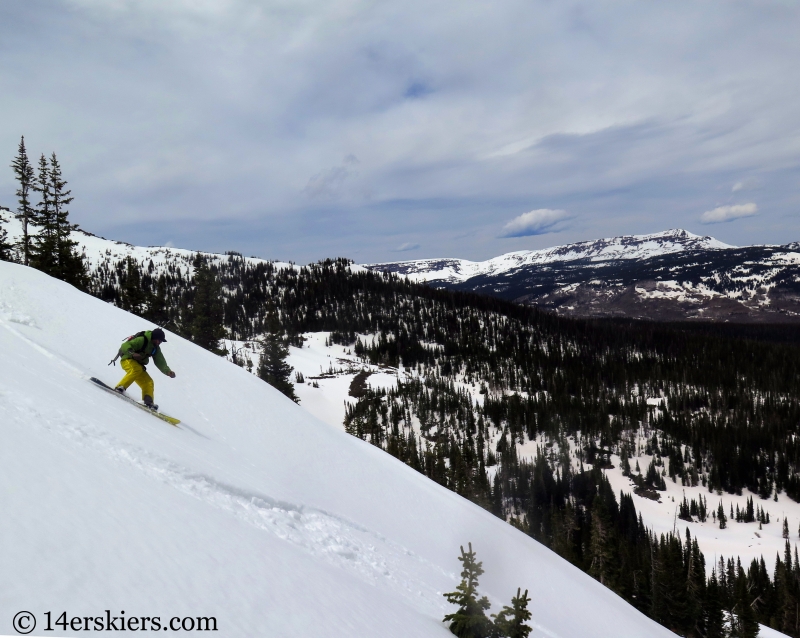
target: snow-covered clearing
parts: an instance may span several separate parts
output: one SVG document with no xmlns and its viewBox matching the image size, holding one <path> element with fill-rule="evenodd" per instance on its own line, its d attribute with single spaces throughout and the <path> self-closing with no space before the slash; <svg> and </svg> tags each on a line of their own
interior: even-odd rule
<svg viewBox="0 0 800 638">
<path fill-rule="evenodd" d="M 682 486 L 679 479 L 676 484 L 666 475 L 666 491 L 658 493 L 661 498 L 658 502 L 633 494 L 634 502 L 646 525 L 659 533 L 667 533 L 675 530 L 683 536 L 687 527 L 705 555 L 709 574 L 719 556 L 727 558 L 740 556 L 744 567 L 748 566 L 753 558 L 759 559 L 763 556 L 768 570 L 772 574 L 777 553 L 783 556 L 785 541 L 782 535 L 782 520 L 787 517 L 792 551 L 799 542 L 798 531 L 800 524 L 800 505 L 781 492 L 776 503 L 772 498 L 764 500 L 745 489 L 741 495 L 711 492 L 701 485 L 695 487 Z M 746 506 L 748 498 L 752 498 L 754 506 L 762 507 L 770 516 L 770 523 L 759 528 L 759 522 L 741 523 L 728 519 L 726 529 L 720 529 L 718 522 L 712 519 L 711 512 L 715 512 L 722 501 L 726 516 L 730 516 L 731 507 L 743 510 Z M 678 506 L 685 496 L 687 501 L 698 500 L 702 496 L 706 499 L 709 511 L 706 522 L 689 522 L 678 518 Z M 631 480 L 622 475 L 619 456 L 611 456 L 614 469 L 605 470 L 606 475 L 617 492 L 634 493 Z M 629 459 L 633 468 L 637 460 L 643 473 L 648 469 L 652 456 L 643 455 Z"/>
<path fill-rule="evenodd" d="M 301 406 L 321 421 L 342 430 L 345 413 L 345 402 L 355 404 L 356 399 L 350 396 L 350 387 L 356 375 L 362 372 L 368 372 L 367 385 L 373 389 L 397 387 L 398 373 L 402 379 L 410 379 L 410 374 L 392 367 L 372 365 L 352 354 L 352 348 L 330 343 L 326 344 L 330 336 L 330 332 L 304 333 L 302 348 L 290 346 L 287 361 L 293 369 L 292 381 L 299 372 L 305 380 L 302 384 L 295 381 L 295 391 Z M 253 373 L 257 370 L 260 358 L 260 343 L 225 340 L 224 345 L 230 354 L 236 350 L 238 358 L 244 362 L 250 361 Z M 364 341 L 370 341 L 374 335 L 357 335 Z"/>
</svg>

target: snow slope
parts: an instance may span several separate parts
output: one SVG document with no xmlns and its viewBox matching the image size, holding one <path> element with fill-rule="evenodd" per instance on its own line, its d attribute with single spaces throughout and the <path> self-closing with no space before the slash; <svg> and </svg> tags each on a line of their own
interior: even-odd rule
<svg viewBox="0 0 800 638">
<path fill-rule="evenodd" d="M 462 259 L 428 259 L 366 265 L 366 267 L 377 270 L 387 269 L 405 275 L 417 282 L 438 281 L 453 283 L 460 283 L 477 276 L 498 276 L 528 266 L 580 260 L 595 262 L 641 259 L 691 250 L 728 249 L 733 247 L 708 236 L 700 236 L 681 229 L 643 235 L 633 235 L 593 240 L 538 250 L 512 252 L 481 262 L 474 262 Z"/>
<path fill-rule="evenodd" d="M 178 430 L 96 388 L 86 380 L 94 375 L 113 383 L 121 371 L 106 365 L 122 337 L 143 328 L 141 320 L 24 266 L 0 263 L 0 498 L 0 632 L 12 634 L 11 619 L 16 610 L 32 610 L 42 627 L 46 610 L 76 616 L 101 616 L 106 609 L 129 616 L 215 616 L 222 636 L 450 636 L 440 619 L 449 609 L 440 592 L 453 590 L 458 578 L 458 545 L 472 542 L 487 571 L 481 582 L 496 612 L 520 586 L 531 590 L 534 638 L 586 636 L 632 637 L 672 635 L 591 579 L 525 535 L 378 450 L 323 423 L 244 370 L 169 333 L 165 354 L 178 376 L 174 381 L 156 373 L 156 398 L 164 411 L 183 419 Z"/>
</svg>

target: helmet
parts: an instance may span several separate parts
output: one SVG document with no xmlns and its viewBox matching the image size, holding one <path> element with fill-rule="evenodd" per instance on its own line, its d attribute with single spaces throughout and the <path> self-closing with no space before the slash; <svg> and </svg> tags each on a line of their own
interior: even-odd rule
<svg viewBox="0 0 800 638">
<path fill-rule="evenodd" d="M 166 342 L 165 333 L 161 328 L 157 328 L 151 332 L 151 340 L 158 340 L 162 342 Z"/>
</svg>

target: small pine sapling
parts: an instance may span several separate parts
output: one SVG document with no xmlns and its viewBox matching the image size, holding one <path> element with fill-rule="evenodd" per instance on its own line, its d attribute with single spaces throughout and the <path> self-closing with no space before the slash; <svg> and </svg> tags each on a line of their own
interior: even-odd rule
<svg viewBox="0 0 800 638">
<path fill-rule="evenodd" d="M 476 555 L 469 542 L 469 551 L 465 552 L 461 545 L 461 555 L 458 560 L 462 563 L 461 581 L 454 592 L 443 594 L 449 603 L 458 605 L 459 609 L 443 618 L 444 622 L 450 622 L 450 632 L 461 638 L 484 638 L 490 635 L 493 628 L 491 620 L 487 617 L 485 612 L 491 607 L 487 597 L 477 597 L 478 579 L 484 572 L 481 562 L 476 561 Z"/>
<path fill-rule="evenodd" d="M 504 606 L 498 614 L 493 615 L 495 627 L 495 636 L 505 638 L 527 638 L 532 630 L 525 622 L 531 619 L 531 614 L 527 607 L 529 600 L 527 589 L 523 594 L 519 594 L 522 589 L 518 588 L 516 596 L 511 599 L 511 606 Z"/>
</svg>

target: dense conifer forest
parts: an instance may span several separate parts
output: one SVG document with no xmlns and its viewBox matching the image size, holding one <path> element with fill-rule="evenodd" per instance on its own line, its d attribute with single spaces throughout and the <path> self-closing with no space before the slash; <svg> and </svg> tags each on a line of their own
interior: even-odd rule
<svg viewBox="0 0 800 638">
<path fill-rule="evenodd" d="M 363 383 L 345 417 L 345 430 L 381 448 L 446 487 L 502 517 L 605 584 L 651 617 L 684 636 L 755 636 L 757 621 L 800 637 L 800 565 L 788 542 L 771 575 L 762 561 L 742 566 L 736 558 L 721 559 L 707 579 L 705 558 L 689 532 L 657 536 L 644 525 L 629 494 L 615 494 L 602 470 L 616 454 L 641 495 L 657 494 L 666 480 L 707 487 L 709 497 L 680 504 L 681 520 L 713 520 L 722 527 L 737 520 L 770 523 L 760 503 L 781 491 L 800 501 L 800 448 L 795 436 L 800 422 L 799 338 L 791 329 L 570 319 L 470 293 L 437 290 L 389 275 L 353 269 L 347 260 L 329 260 L 305 267 L 280 268 L 231 254 L 222 260 L 167 261 L 166 267 L 132 260 L 104 263 L 92 272 L 91 294 L 160 323 L 214 350 L 221 334 L 243 342 L 281 333 L 286 343 L 302 345 L 302 333 L 323 331 L 370 363 L 416 373 L 400 377 L 392 391 L 373 390 Z M 753 494 L 746 509 L 731 516 L 716 505 L 715 493 Z M 649 467 L 632 469 L 627 460 L 643 450 L 654 458 Z M 538 452 L 531 458 L 518 455 L 518 444 L 534 441 Z M 470 388 L 484 398 L 476 402 Z"/>
</svg>

